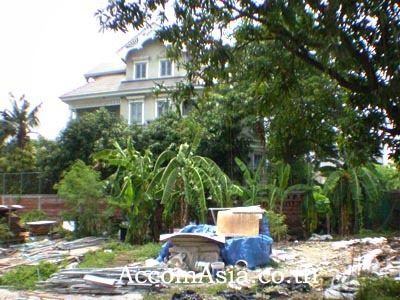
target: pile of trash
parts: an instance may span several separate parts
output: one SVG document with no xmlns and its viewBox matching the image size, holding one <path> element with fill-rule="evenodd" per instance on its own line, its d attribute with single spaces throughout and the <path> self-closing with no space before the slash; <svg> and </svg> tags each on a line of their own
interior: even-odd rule
<svg viewBox="0 0 400 300">
<path fill-rule="evenodd" d="M 60 294 L 112 295 L 124 295 L 136 290 L 161 291 L 177 284 L 189 289 L 172 295 L 174 300 L 203 299 L 200 295 L 190 290 L 191 286 L 201 284 L 225 283 L 228 290 L 218 292 L 215 299 L 283 299 L 287 298 L 304 299 L 308 297 L 330 299 L 354 299 L 360 287 L 359 277 L 374 276 L 381 278 L 390 277 L 400 281 L 400 237 L 383 237 L 333 241 L 331 235 L 313 235 L 308 241 L 275 243 L 273 249 L 265 214 L 258 207 L 222 211 L 220 221 L 217 226 L 207 225 L 189 225 L 175 233 L 162 235 L 160 239 L 164 244 L 158 258 L 113 268 L 75 268 L 80 259 L 85 253 L 102 249 L 105 238 L 91 237 L 75 240 L 71 242 L 47 240 L 14 246 L 7 249 L 1 249 L 0 262 L 0 274 L 20 265 L 34 265 L 42 261 L 59 263 L 68 259 L 70 265 L 54 274 L 48 280 L 39 282 L 37 286 L 43 291 Z"/>
<path fill-rule="evenodd" d="M 352 256 L 352 262 L 344 271 L 339 273 L 333 278 L 331 286 L 325 290 L 324 295 L 325 299 L 355 299 L 356 294 L 360 287 L 360 282 L 356 279 L 363 276 L 391 277 L 400 282 L 400 238 L 394 237 L 392 238 L 378 237 L 376 238 L 370 238 L 356 239 L 345 241 L 340 241 L 332 243 L 332 249 L 336 251 L 343 249 L 351 250 Z"/>
</svg>

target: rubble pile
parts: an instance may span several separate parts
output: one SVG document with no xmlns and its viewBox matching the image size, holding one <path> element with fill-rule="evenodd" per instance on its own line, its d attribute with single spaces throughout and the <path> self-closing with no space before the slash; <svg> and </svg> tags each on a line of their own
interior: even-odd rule
<svg viewBox="0 0 400 300">
<path fill-rule="evenodd" d="M 87 252 L 101 249 L 101 244 L 107 240 L 106 238 L 96 237 L 87 237 L 85 238 L 79 239 L 69 242 L 62 240 L 51 240 L 45 239 L 40 241 L 11 246 L 11 247 L 4 249 L 0 249 L 0 274 L 2 274 L 21 265 L 37 265 L 42 261 L 50 262 L 58 264 L 66 260 L 72 263 L 77 263 Z"/>
<path fill-rule="evenodd" d="M 363 276 L 392 277 L 400 281 L 400 238 L 394 237 L 391 238 L 380 237 L 376 238 L 368 238 L 334 242 L 332 245 L 334 251 L 345 249 L 350 250 L 352 259 L 352 263 L 343 271 L 334 276 L 331 286 L 325 290 L 324 295 L 325 299 L 355 299 L 356 294 L 360 286 L 360 282 L 356 279 Z"/>
<path fill-rule="evenodd" d="M 133 266 L 131 267 L 99 268 L 88 268 L 64 269 L 54 274 L 47 281 L 38 282 L 37 286 L 42 290 L 54 293 L 63 294 L 82 294 L 105 295 L 121 295 L 137 289 L 143 289 L 155 291 L 167 286 L 162 283 L 161 275 L 169 270 L 164 267 L 155 267 Z"/>
</svg>

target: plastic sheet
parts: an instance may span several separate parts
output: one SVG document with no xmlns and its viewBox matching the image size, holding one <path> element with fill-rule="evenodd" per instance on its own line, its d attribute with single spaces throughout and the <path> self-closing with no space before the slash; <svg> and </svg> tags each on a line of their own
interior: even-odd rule
<svg viewBox="0 0 400 300">
<path fill-rule="evenodd" d="M 270 260 L 271 249 L 273 240 L 269 235 L 269 226 L 265 213 L 263 213 L 260 229 L 260 235 L 252 237 L 233 238 L 227 239 L 225 243 L 221 248 L 221 256 L 226 264 L 234 265 L 237 261 L 242 260 L 246 261 L 249 269 L 254 269 L 255 267 L 268 264 Z M 211 235 L 216 235 L 216 226 L 212 225 L 200 224 L 202 225 L 188 225 L 181 229 L 180 232 L 185 233 L 207 233 Z M 170 240 L 163 245 L 159 255 L 157 261 L 161 262 L 168 258 L 168 251 L 171 245 Z"/>
<path fill-rule="evenodd" d="M 238 238 L 234 238 L 226 240 L 225 244 L 221 250 L 221 254 L 223 258 L 226 263 L 231 265 L 235 265 L 237 261 L 242 260 L 246 261 L 249 269 L 253 269 L 257 266 L 265 265 L 269 263 L 269 257 L 271 252 L 272 240 L 273 239 L 266 235 L 261 235 L 254 237 Z"/>
</svg>

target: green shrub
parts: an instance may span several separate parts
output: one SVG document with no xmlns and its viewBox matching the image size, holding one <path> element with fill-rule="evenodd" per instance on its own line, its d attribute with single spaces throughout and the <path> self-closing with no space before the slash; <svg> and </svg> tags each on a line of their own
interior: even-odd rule
<svg viewBox="0 0 400 300">
<path fill-rule="evenodd" d="M 104 250 L 100 250 L 95 252 L 90 252 L 85 255 L 82 261 L 79 265 L 80 268 L 104 267 L 117 266 L 125 265 L 128 261 L 137 261 L 142 262 L 149 258 L 153 258 L 157 257 L 161 249 L 161 245 L 157 243 L 150 243 L 142 245 L 132 245 L 128 243 L 120 243 L 116 241 L 110 241 L 104 248 L 113 251 L 111 252 L 105 252 Z"/>
<path fill-rule="evenodd" d="M 356 297 L 357 300 L 368 300 L 372 299 L 377 300 L 394 300 L 399 299 L 400 291 L 400 283 L 392 278 L 376 278 L 370 277 L 361 281 L 361 287 Z"/>
<path fill-rule="evenodd" d="M 66 199 L 65 205 L 67 209 L 61 213 L 62 219 L 68 221 L 76 221 L 76 226 L 75 233 L 77 237 L 81 237 L 93 235 L 98 236 L 110 230 L 111 226 L 111 219 L 112 211 L 106 205 L 103 184 L 100 179 L 100 173 L 92 169 L 92 167 L 85 165 L 83 161 L 77 160 L 66 173 L 65 171 L 62 179 L 55 187 L 58 191 L 58 195 Z"/>
<path fill-rule="evenodd" d="M 275 213 L 274 211 L 270 210 L 266 210 L 266 214 L 269 225 L 270 235 L 274 240 L 278 241 L 282 239 L 287 233 L 288 228 L 286 224 L 284 223 L 285 221 L 286 216 L 282 214 Z"/>
<path fill-rule="evenodd" d="M 35 209 L 22 214 L 19 222 L 22 226 L 25 223 L 30 222 L 46 220 L 47 219 L 47 215 L 44 211 L 36 209 Z"/>
<path fill-rule="evenodd" d="M 36 266 L 24 266 L 20 265 L 14 270 L 10 271 L 6 273 L 0 277 L 0 285 L 4 285 L 18 290 L 30 290 L 34 289 L 37 281 L 41 280 L 45 280 L 49 278 L 52 274 L 58 271 L 58 267 L 55 263 L 41 262 Z"/>
<path fill-rule="evenodd" d="M 14 236 L 14 235 L 11 231 L 8 225 L 4 223 L 3 224 L 4 220 L 0 220 L 0 243 L 2 243 L 6 241 L 10 238 Z"/>
<path fill-rule="evenodd" d="M 105 252 L 102 250 L 99 251 L 86 253 L 84 257 L 82 262 L 79 264 L 79 268 L 97 268 L 110 267 L 112 262 L 116 256 L 115 252 Z"/>
</svg>

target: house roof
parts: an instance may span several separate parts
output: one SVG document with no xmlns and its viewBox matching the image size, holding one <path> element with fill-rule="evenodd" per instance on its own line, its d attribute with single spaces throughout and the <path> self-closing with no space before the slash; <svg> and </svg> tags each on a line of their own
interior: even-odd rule
<svg viewBox="0 0 400 300">
<path fill-rule="evenodd" d="M 65 94 L 60 97 L 65 102 L 85 99 L 93 97 L 106 96 L 128 95 L 141 94 L 146 93 L 154 89 L 156 83 L 168 88 L 174 87 L 176 83 L 181 81 L 185 78 L 181 76 L 159 79 L 159 78 L 136 81 L 137 80 L 125 81 L 125 74 L 115 74 L 113 75 L 101 76 L 96 78 L 84 85 L 72 91 Z"/>
<path fill-rule="evenodd" d="M 90 78 L 94 78 L 105 75 L 118 74 L 125 73 L 126 67 L 125 63 L 118 57 L 117 56 L 113 58 L 113 59 L 99 64 L 84 74 L 84 75 L 87 81 Z"/>
<path fill-rule="evenodd" d="M 101 76 L 97 77 L 86 84 L 71 91 L 59 97 L 64 100 L 68 100 L 68 98 L 80 97 L 88 95 L 94 95 L 102 93 L 112 93 L 118 91 L 121 81 L 125 78 L 125 74 L 112 74 L 114 75 Z"/>
</svg>

